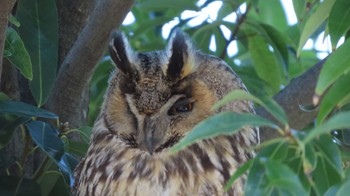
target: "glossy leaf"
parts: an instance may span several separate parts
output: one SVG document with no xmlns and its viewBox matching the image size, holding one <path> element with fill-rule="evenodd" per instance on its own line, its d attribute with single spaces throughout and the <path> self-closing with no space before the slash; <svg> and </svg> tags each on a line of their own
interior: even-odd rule
<svg viewBox="0 0 350 196">
<path fill-rule="evenodd" d="M 36 101 L 38 106 L 42 106 L 47 100 L 52 87 L 55 80 L 58 60 L 58 23 L 56 5 L 55 0 L 19 0 L 16 11 L 17 17 L 21 25 L 18 29 L 25 46 L 27 49 L 31 58 L 33 69 L 33 80 L 29 83 L 31 91 Z"/>
<path fill-rule="evenodd" d="M 242 128 L 246 126 L 268 126 L 276 129 L 276 125 L 269 121 L 257 115 L 252 114 L 229 112 L 222 112 L 207 119 L 201 122 L 195 126 L 191 132 L 179 141 L 171 150 L 172 152 L 176 152 L 194 143 L 199 140 L 203 139 L 210 138 L 220 135 L 231 135 L 237 133 Z"/>
<path fill-rule="evenodd" d="M 59 134 L 57 130 L 50 124 L 40 121 L 32 121 L 28 123 L 26 123 L 26 126 L 34 142 L 48 155 L 55 160 L 60 160 L 64 152 L 64 145 L 62 141 L 59 137 Z"/>
<path fill-rule="evenodd" d="M 268 43 L 267 43 L 263 37 L 259 36 L 251 36 L 248 40 L 248 47 L 252 58 L 253 64 L 259 77 L 263 80 L 267 82 L 276 92 L 279 91 L 281 85 L 283 80 L 282 77 L 284 77 L 280 74 L 283 73 L 281 65 L 278 64 L 276 59 L 275 56 L 272 51 L 270 51 Z"/>
<path fill-rule="evenodd" d="M 308 143 L 309 142 L 316 137 L 322 134 L 328 133 L 332 131 L 333 130 L 341 129 L 350 127 L 350 120 L 349 122 L 350 117 L 350 113 L 349 111 L 347 112 L 342 112 L 338 113 L 331 118 L 323 124 L 314 128 L 309 131 L 308 132 L 306 136 L 303 140 L 304 143 Z"/>
<path fill-rule="evenodd" d="M 336 0 L 333 6 L 329 16 L 328 23 L 329 34 L 331 38 L 332 46 L 334 48 L 335 48 L 340 38 L 349 30 L 350 26 L 350 1 L 348 0 Z"/>
<path fill-rule="evenodd" d="M 297 56 L 299 56 L 304 45 L 308 39 L 320 26 L 326 20 L 329 15 L 335 0 L 325 0 L 317 9 L 308 19 L 302 31 L 297 51 Z"/>
<path fill-rule="evenodd" d="M 232 101 L 237 100 L 249 100 L 254 102 L 262 106 L 268 111 L 277 119 L 286 126 L 288 124 L 287 119 L 287 117 L 284 111 L 275 101 L 270 98 L 262 96 L 260 99 L 254 96 L 243 90 L 235 90 L 224 96 L 218 103 L 214 104 L 213 108 L 214 110 Z"/>
<path fill-rule="evenodd" d="M 33 77 L 31 60 L 29 55 L 24 45 L 22 40 L 15 30 L 13 28 L 9 27 L 6 30 L 6 36 L 5 49 L 9 51 L 12 54 L 6 58 L 16 67 L 16 68 L 20 70 L 21 74 L 26 78 L 30 80 L 32 80 Z"/>
<path fill-rule="evenodd" d="M 49 118 L 53 119 L 58 118 L 55 114 L 43 109 L 27 104 L 23 102 L 16 101 L 12 101 L 8 100 L 9 101 L 0 101 L 0 114 L 8 114 L 25 117 L 36 117 Z"/>
<path fill-rule="evenodd" d="M 350 71 L 350 57 L 349 53 L 350 49 L 350 41 L 348 40 L 343 44 L 334 52 L 332 54 L 326 61 L 320 73 L 318 81 L 316 87 L 315 91 L 317 95 L 322 95 L 330 85 L 331 85 L 341 76 Z"/>
<path fill-rule="evenodd" d="M 347 100 L 350 95 L 350 74 L 345 74 L 345 75 L 338 79 L 327 92 L 323 98 L 322 99 L 321 105 L 319 106 L 319 110 L 317 118 L 317 125 L 321 124 L 337 105 L 339 108 L 339 103 L 342 103 L 341 104 L 346 100 Z"/>
</svg>

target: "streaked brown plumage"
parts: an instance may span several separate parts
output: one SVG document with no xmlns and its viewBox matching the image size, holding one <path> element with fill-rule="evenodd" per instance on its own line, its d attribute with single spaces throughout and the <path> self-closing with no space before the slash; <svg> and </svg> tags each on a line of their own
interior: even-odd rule
<svg viewBox="0 0 350 196">
<path fill-rule="evenodd" d="M 74 195 L 203 195 L 241 195 L 243 190 L 244 177 L 239 179 L 226 194 L 222 188 L 238 166 L 254 156 L 254 152 L 248 151 L 246 148 L 257 143 L 258 134 L 254 128 L 245 128 L 235 135 L 218 137 L 201 141 L 175 154 L 169 154 L 169 148 L 175 144 L 190 131 L 198 123 L 214 113 L 210 109 L 213 104 L 229 92 L 235 89 L 245 89 L 240 79 L 223 60 L 194 50 L 189 38 L 180 31 L 176 31 L 166 50 L 143 53 L 139 53 L 132 51 L 124 35 L 120 33 L 114 34 L 110 47 L 111 56 L 118 69 L 111 77 L 101 113 L 95 123 L 88 153 L 75 170 L 75 184 L 73 190 Z M 219 111 L 254 112 L 250 103 L 246 101 L 235 101 L 223 107 Z"/>
</svg>

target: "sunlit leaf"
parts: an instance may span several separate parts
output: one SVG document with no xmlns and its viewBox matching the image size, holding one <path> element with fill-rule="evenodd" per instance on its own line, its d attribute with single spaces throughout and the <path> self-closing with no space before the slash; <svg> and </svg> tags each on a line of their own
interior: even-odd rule
<svg viewBox="0 0 350 196">
<path fill-rule="evenodd" d="M 340 38 L 349 30 L 350 26 L 350 1 L 348 0 L 336 0 L 333 6 L 329 16 L 328 24 L 329 34 L 331 38 L 332 46 L 334 48 L 335 48 Z"/>
<path fill-rule="evenodd" d="M 297 17 L 298 21 L 302 21 L 304 15 L 306 11 L 306 0 L 293 0 L 293 5 L 294 11 Z"/>
<path fill-rule="evenodd" d="M 302 31 L 297 51 L 297 56 L 299 56 L 302 49 L 304 45 L 308 39 L 320 26 L 327 18 L 329 15 L 333 5 L 336 0 L 325 0 L 318 8 L 309 18 L 306 23 Z"/>
<path fill-rule="evenodd" d="M 283 109 L 273 100 L 272 99 L 265 96 L 260 97 L 260 99 L 254 96 L 243 90 L 234 90 L 225 96 L 225 97 L 215 104 L 214 104 L 213 108 L 214 110 L 232 101 L 237 100 L 249 100 L 254 102 L 262 106 L 268 111 L 277 119 L 286 126 L 288 124 L 287 119 L 287 117 Z"/>
<path fill-rule="evenodd" d="M 334 83 L 339 77 L 350 71 L 350 57 L 349 53 L 350 49 L 350 41 L 348 40 L 343 44 L 328 58 L 324 64 L 319 76 L 315 91 L 317 95 L 322 95 L 328 87 Z"/>
<path fill-rule="evenodd" d="M 207 119 L 196 125 L 191 132 L 182 139 L 171 149 L 172 152 L 176 152 L 194 143 L 199 140 L 214 137 L 220 135 L 231 135 L 238 132 L 242 128 L 246 126 L 268 126 L 276 129 L 276 125 L 269 121 L 257 115 L 252 114 L 229 112 L 222 112 Z"/>
<path fill-rule="evenodd" d="M 33 79 L 29 84 L 32 93 L 36 101 L 38 106 L 42 106 L 47 100 L 52 87 L 55 80 L 58 60 L 58 24 L 56 4 L 55 0 L 19 0 L 17 5 L 16 16 L 21 25 L 18 29 L 25 46 L 27 49 L 31 58 L 33 69 Z"/>
<path fill-rule="evenodd" d="M 329 133 L 330 131 L 339 129 L 348 128 L 350 127 L 350 113 L 349 111 L 347 112 L 341 112 L 334 115 L 334 116 L 324 123 L 318 126 L 317 126 L 309 131 L 308 132 L 306 136 L 303 140 L 304 143 L 308 143 L 309 142 L 313 139 L 319 135 L 326 133 Z"/>
<path fill-rule="evenodd" d="M 31 60 L 29 55 L 24 45 L 22 40 L 15 30 L 9 26 L 6 30 L 6 36 L 5 49 L 12 53 L 7 58 L 15 67 L 19 69 L 22 75 L 26 78 L 30 80 L 32 80 L 33 77 Z"/>
<path fill-rule="evenodd" d="M 35 107 L 35 106 L 18 101 L 13 101 L 7 100 L 9 101 L 0 101 L 0 114 L 10 114 L 18 116 L 27 117 L 33 117 L 52 118 L 50 119 L 59 118 L 55 114 L 43 109 Z"/>
</svg>

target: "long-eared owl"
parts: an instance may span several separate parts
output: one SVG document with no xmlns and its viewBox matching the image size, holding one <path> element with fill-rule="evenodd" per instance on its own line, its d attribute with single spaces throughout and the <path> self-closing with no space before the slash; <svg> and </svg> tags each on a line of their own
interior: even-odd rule
<svg viewBox="0 0 350 196">
<path fill-rule="evenodd" d="M 110 44 L 110 55 L 116 66 L 116 71 L 112 74 L 102 107 L 101 112 L 94 125 L 90 145 L 87 153 L 75 170 L 75 182 L 72 194 L 85 196 L 90 195 L 149 195 L 153 196 L 162 195 L 242 195 L 245 176 L 236 181 L 228 192 L 224 192 L 224 185 L 239 166 L 251 158 L 255 154 L 247 148 L 257 143 L 258 139 L 257 129 L 246 127 L 234 135 L 226 135 L 200 141 L 176 153 L 170 153 L 169 149 L 182 138 L 188 134 L 197 123 L 220 111 L 254 112 L 251 103 L 247 101 L 237 101 L 230 103 L 215 111 L 211 110 L 212 105 L 233 89 L 246 89 L 240 79 L 224 61 L 216 57 L 205 54 L 195 49 L 189 37 L 178 29 L 173 34 L 166 49 L 162 51 L 144 52 L 136 52 L 132 50 L 124 34 L 120 32 L 114 33 Z"/>
</svg>

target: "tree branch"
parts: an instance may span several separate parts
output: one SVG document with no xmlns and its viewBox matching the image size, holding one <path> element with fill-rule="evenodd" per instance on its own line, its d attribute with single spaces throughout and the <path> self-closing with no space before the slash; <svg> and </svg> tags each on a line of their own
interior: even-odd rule
<svg viewBox="0 0 350 196">
<path fill-rule="evenodd" d="M 59 63 L 61 64 L 64 60 L 68 53 L 71 48 L 86 24 L 88 19 L 88 17 L 91 13 L 95 5 L 96 0 L 76 0 L 72 1 L 62 0 L 56 0 L 59 18 Z"/>
<path fill-rule="evenodd" d="M 113 28 L 120 26 L 123 20 L 129 11 L 134 1 L 112 0 L 101 0 L 96 2 L 96 7 L 90 17 L 90 19 L 65 59 L 60 68 L 54 88 L 47 104 L 48 108 L 60 116 L 61 122 L 69 122 L 74 127 L 78 127 L 84 124 L 87 114 L 87 108 L 83 108 L 81 100 L 89 96 L 86 92 L 87 89 L 94 70 L 99 60 L 103 55 L 106 49 L 109 35 Z"/>
<path fill-rule="evenodd" d="M 4 46 L 6 38 L 5 33 L 8 23 L 8 17 L 11 12 L 11 11 L 16 0 L 1 0 L 0 3 L 0 87 L 1 85 L 1 77 L 3 60 L 3 56 Z"/>
<path fill-rule="evenodd" d="M 317 111 L 309 112 L 305 112 L 300 109 L 299 105 L 307 105 L 312 103 L 312 98 L 314 94 L 314 91 L 320 71 L 325 61 L 325 58 L 317 63 L 311 68 L 299 77 L 293 79 L 290 84 L 277 94 L 273 97 L 276 102 L 282 106 L 285 111 L 287 115 L 290 127 L 297 130 L 301 130 L 313 121 L 317 114 Z M 265 141 L 279 136 L 277 132 L 271 129 L 267 128 L 262 128 L 260 132 L 261 140 Z M 276 122 L 271 115 L 269 115 L 267 111 L 262 108 L 258 108 L 256 112 L 258 114 Z"/>
</svg>

